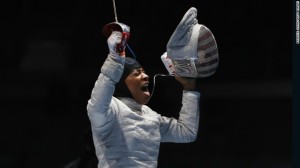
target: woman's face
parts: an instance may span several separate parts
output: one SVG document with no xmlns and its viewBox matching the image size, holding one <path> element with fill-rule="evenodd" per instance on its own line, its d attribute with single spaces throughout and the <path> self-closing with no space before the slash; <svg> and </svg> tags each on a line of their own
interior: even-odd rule
<svg viewBox="0 0 300 168">
<path fill-rule="evenodd" d="M 143 68 L 139 68 L 134 70 L 126 77 L 125 82 L 134 99 L 135 99 L 138 104 L 147 104 L 149 100 L 150 96 L 150 93 L 148 89 L 149 81 L 149 77 L 145 72 Z"/>
</svg>

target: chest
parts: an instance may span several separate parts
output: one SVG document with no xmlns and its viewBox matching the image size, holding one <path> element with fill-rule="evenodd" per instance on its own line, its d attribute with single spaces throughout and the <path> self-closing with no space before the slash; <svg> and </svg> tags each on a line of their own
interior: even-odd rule
<svg viewBox="0 0 300 168">
<path fill-rule="evenodd" d="M 160 132 L 160 125 L 159 116 L 156 114 L 152 114 L 148 112 L 142 111 L 140 113 L 132 111 L 133 110 L 126 110 L 119 114 L 117 122 L 119 126 L 120 132 L 124 138 L 124 142 L 125 141 L 128 148 L 134 150 L 144 149 L 148 149 L 150 147 L 158 147 L 160 142 L 161 137 Z"/>
</svg>

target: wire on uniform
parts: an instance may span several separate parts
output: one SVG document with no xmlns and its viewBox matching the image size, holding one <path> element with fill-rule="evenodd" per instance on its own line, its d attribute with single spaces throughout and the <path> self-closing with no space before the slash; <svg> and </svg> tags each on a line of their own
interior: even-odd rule
<svg viewBox="0 0 300 168">
<path fill-rule="evenodd" d="M 136 60 L 136 56 L 132 49 L 131 49 L 127 43 L 126 44 L 126 48 L 128 48 L 131 54 L 132 55 L 134 60 Z M 125 62 L 128 64 L 132 64 L 135 62 L 133 61 L 134 62 L 127 61 Z"/>
<path fill-rule="evenodd" d="M 154 74 L 153 81 L 153 85 L 152 92 L 148 100 L 148 102 L 153 95 L 155 90 L 155 84 L 156 84 L 155 80 L 157 76 L 167 77 L 168 76 L 175 76 L 172 74 L 167 74 L 169 75 L 163 74 L 156 74 L 155 76 Z"/>
<path fill-rule="evenodd" d="M 136 60 L 136 55 L 135 54 L 128 44 L 126 42 L 126 46 L 129 50 L 135 60 Z"/>
</svg>

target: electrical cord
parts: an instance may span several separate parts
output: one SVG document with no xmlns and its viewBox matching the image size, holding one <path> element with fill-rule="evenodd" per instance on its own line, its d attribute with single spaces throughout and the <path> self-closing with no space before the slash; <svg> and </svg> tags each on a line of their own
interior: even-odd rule
<svg viewBox="0 0 300 168">
<path fill-rule="evenodd" d="M 170 76 L 175 76 L 173 74 L 169 75 L 171 74 L 165 75 L 167 74 L 157 74 L 155 75 L 154 75 L 153 79 L 153 83 L 152 92 L 148 100 L 150 100 L 150 99 L 153 95 L 154 94 L 156 81 L 155 81 L 157 76 L 167 77 Z"/>
</svg>

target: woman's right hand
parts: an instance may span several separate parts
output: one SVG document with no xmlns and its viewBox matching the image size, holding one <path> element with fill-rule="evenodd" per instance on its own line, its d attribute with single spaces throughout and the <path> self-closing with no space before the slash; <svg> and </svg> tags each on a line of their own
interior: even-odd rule
<svg viewBox="0 0 300 168">
<path fill-rule="evenodd" d="M 126 45 L 124 46 L 122 51 L 118 51 L 117 49 L 117 45 L 121 43 L 122 41 L 122 33 L 119 31 L 113 31 L 110 36 L 107 40 L 108 45 L 110 54 L 113 55 L 117 55 L 125 57 L 125 49 Z"/>
</svg>

